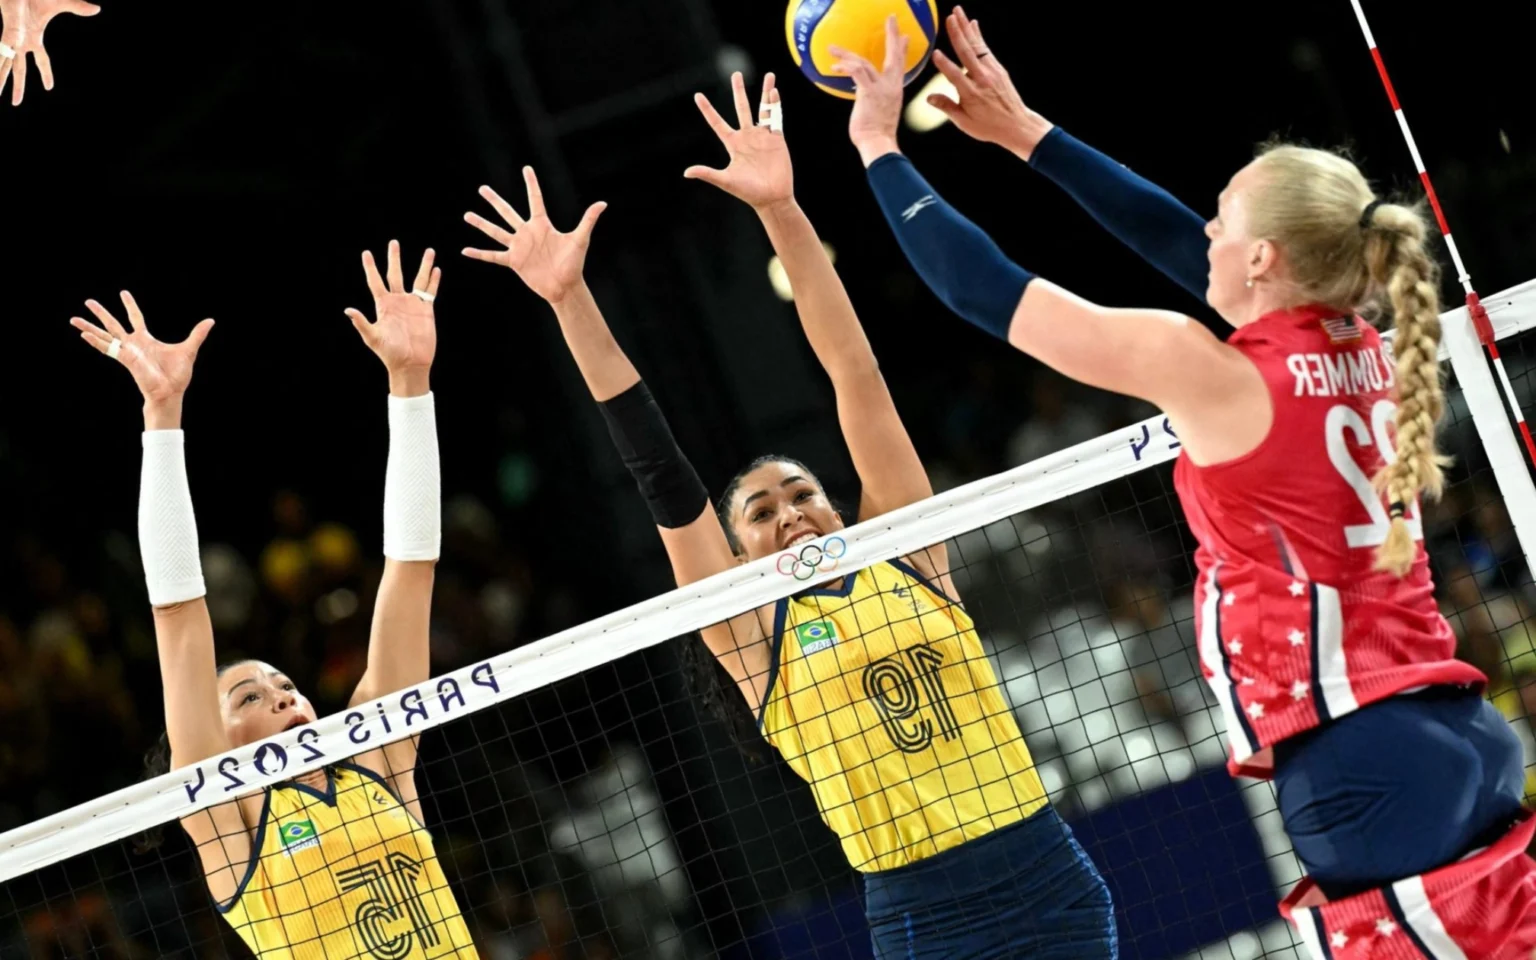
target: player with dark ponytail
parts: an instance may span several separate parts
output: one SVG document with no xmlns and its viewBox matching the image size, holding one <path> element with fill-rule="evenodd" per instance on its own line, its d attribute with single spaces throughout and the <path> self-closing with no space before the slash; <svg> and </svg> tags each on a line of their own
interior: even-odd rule
<svg viewBox="0 0 1536 960">
<path fill-rule="evenodd" d="M 1118 944 L 1108 888 L 1051 806 L 972 621 L 957 596 L 943 544 L 856 572 L 701 631 L 703 643 L 757 719 L 760 732 L 811 787 L 825 822 L 839 835 L 848 862 L 864 876 L 867 920 L 880 958 L 1114 957 Z M 549 224 L 533 173 L 527 172 L 530 214 L 525 218 L 487 187 L 481 191 L 503 217 L 505 228 L 471 213 L 467 219 L 506 249 L 466 253 L 508 266 L 553 307 L 568 346 L 655 520 L 679 584 L 693 583 L 747 561 L 808 550 L 834 551 L 845 521 L 810 468 L 787 457 L 761 457 L 733 480 L 715 508 L 647 387 L 615 341 L 583 280 L 585 254 L 601 205 L 592 207 L 573 234 L 559 234 Z M 731 127 L 701 95 L 697 104 L 731 156 L 728 168 L 691 167 L 684 176 L 713 184 L 754 207 L 788 273 L 805 335 L 834 386 L 840 425 L 863 487 L 857 520 L 866 520 L 933 495 L 931 484 L 896 409 L 851 303 L 815 231 L 795 200 L 778 93 L 769 74 L 756 124 L 739 74 L 733 80 L 739 127 Z"/>
</svg>

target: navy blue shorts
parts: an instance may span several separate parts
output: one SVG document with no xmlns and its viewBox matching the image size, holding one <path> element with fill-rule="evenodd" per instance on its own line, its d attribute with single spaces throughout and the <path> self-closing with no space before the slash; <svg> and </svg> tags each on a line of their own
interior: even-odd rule
<svg viewBox="0 0 1536 960">
<path fill-rule="evenodd" d="M 1343 897 L 1431 871 L 1504 834 L 1521 811 L 1525 760 L 1520 742 L 1499 711 L 1476 694 L 1448 688 L 1435 688 L 1374 703 L 1315 731 L 1277 745 L 1275 781 L 1282 820 L 1304 866 L 1330 898 Z"/>
<path fill-rule="evenodd" d="M 1114 960 L 1118 946 L 1110 892 L 1094 865 L 1054 810 L 1047 807 L 1029 818 L 910 865 L 865 876 L 866 912 L 877 960 L 973 960 L 1022 957 L 1055 960 Z"/>
</svg>

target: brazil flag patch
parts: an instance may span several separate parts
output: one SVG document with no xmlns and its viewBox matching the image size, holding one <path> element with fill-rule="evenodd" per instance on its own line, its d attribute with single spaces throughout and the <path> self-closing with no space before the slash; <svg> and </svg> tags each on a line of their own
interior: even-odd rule
<svg viewBox="0 0 1536 960">
<path fill-rule="evenodd" d="M 803 655 L 810 655 L 830 648 L 836 644 L 838 640 L 835 625 L 832 621 L 819 621 L 796 626 L 796 633 Z"/>
<path fill-rule="evenodd" d="M 318 836 L 311 820 L 300 820 L 282 824 L 279 829 L 279 834 L 282 846 L 285 852 L 291 853 L 298 849 L 318 845 Z"/>
</svg>

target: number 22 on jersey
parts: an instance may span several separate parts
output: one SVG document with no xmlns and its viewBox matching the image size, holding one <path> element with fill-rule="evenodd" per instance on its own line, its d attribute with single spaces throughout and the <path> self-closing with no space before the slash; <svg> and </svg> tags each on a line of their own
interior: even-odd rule
<svg viewBox="0 0 1536 960">
<path fill-rule="evenodd" d="M 1375 547 L 1385 542 L 1390 528 L 1390 519 L 1381 494 L 1376 491 L 1369 477 L 1354 457 L 1350 446 L 1365 447 L 1374 443 L 1383 461 L 1390 466 L 1398 457 L 1388 428 L 1395 422 L 1397 404 L 1383 398 L 1373 405 L 1369 424 L 1353 407 L 1341 404 L 1330 408 L 1325 419 L 1326 444 L 1330 461 L 1341 476 L 1352 488 L 1369 518 L 1369 523 L 1346 525 L 1343 530 L 1346 542 L 1350 548 Z M 1423 539 L 1423 525 L 1416 497 L 1407 507 L 1404 519 L 1415 542 Z"/>
</svg>

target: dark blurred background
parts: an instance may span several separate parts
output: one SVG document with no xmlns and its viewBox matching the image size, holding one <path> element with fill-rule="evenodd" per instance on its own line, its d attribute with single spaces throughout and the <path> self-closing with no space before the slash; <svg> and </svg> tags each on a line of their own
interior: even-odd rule
<svg viewBox="0 0 1536 960">
<path fill-rule="evenodd" d="M 483 238 L 460 220 L 482 182 L 520 199 L 519 166 L 539 169 L 556 223 L 569 228 L 590 201 L 610 201 L 587 264 L 591 286 L 713 492 L 750 457 L 772 450 L 805 459 L 844 500 L 857 497 L 825 379 L 767 274 L 771 250 L 750 210 L 680 173 L 690 163 L 721 163 L 724 154 L 689 100 L 696 89 L 724 104 L 730 70 L 780 73 L 800 200 L 830 245 L 917 446 L 940 489 L 991 474 L 1152 414 L 1149 408 L 1072 385 L 955 320 L 915 281 L 881 220 L 844 131 L 848 106 L 811 88 L 788 60 L 781 3 L 755 0 L 337 0 L 293 6 L 107 2 L 95 20 L 59 19 L 47 37 L 59 85 L 46 94 L 34 75 L 23 107 L 0 110 L 0 163 L 9 229 L 0 232 L 4 330 L 0 344 L 0 829 L 15 826 L 132 782 L 141 752 L 161 730 L 160 688 L 134 530 L 141 422 L 131 379 L 79 342 L 66 320 L 131 288 L 158 336 L 176 340 L 205 315 L 217 318 L 186 405 L 189 464 L 221 652 L 268 658 L 300 678 L 323 712 L 344 703 L 361 671 L 379 554 L 386 381 L 341 312 L 370 306 L 357 255 L 400 238 L 410 264 L 431 244 L 445 270 L 434 375 L 445 480 L 445 550 L 435 604 L 434 672 L 459 666 L 661 592 L 672 581 L 650 523 L 542 304 L 508 272 L 457 255 Z M 1273 133 L 1323 146 L 1346 145 L 1382 186 L 1414 189 L 1413 170 L 1348 3 L 1306 1 L 1258 11 L 1228 2 L 1053 6 L 977 0 L 970 7 L 1031 106 L 1209 214 L 1224 182 Z M 1375 30 L 1466 260 L 1485 294 L 1536 273 L 1536 131 L 1523 32 L 1500 2 L 1470 0 L 1451 7 L 1372 3 Z M 1053 187 L 1010 156 L 946 128 L 903 135 L 904 147 L 939 188 L 1029 268 L 1102 303 L 1205 310 L 1102 233 Z M 530 699 L 525 746 L 531 777 L 562 784 L 619 755 L 560 757 L 536 717 L 561 716 L 563 743 L 584 743 L 572 701 L 636 710 L 626 692 L 643 686 L 658 712 L 680 699 L 675 666 L 658 652 L 639 681 L 621 671 Z M 1478 557 L 1519 557 L 1497 504 L 1476 535 Z M 690 731 L 698 757 L 730 744 L 708 721 Z M 518 910 L 532 918 L 541 882 L 524 878 Z M 651 738 L 636 734 L 652 769 L 667 769 Z M 727 750 L 723 792 L 743 765 Z M 1486 481 L 1458 509 L 1494 498 Z"/>
</svg>

